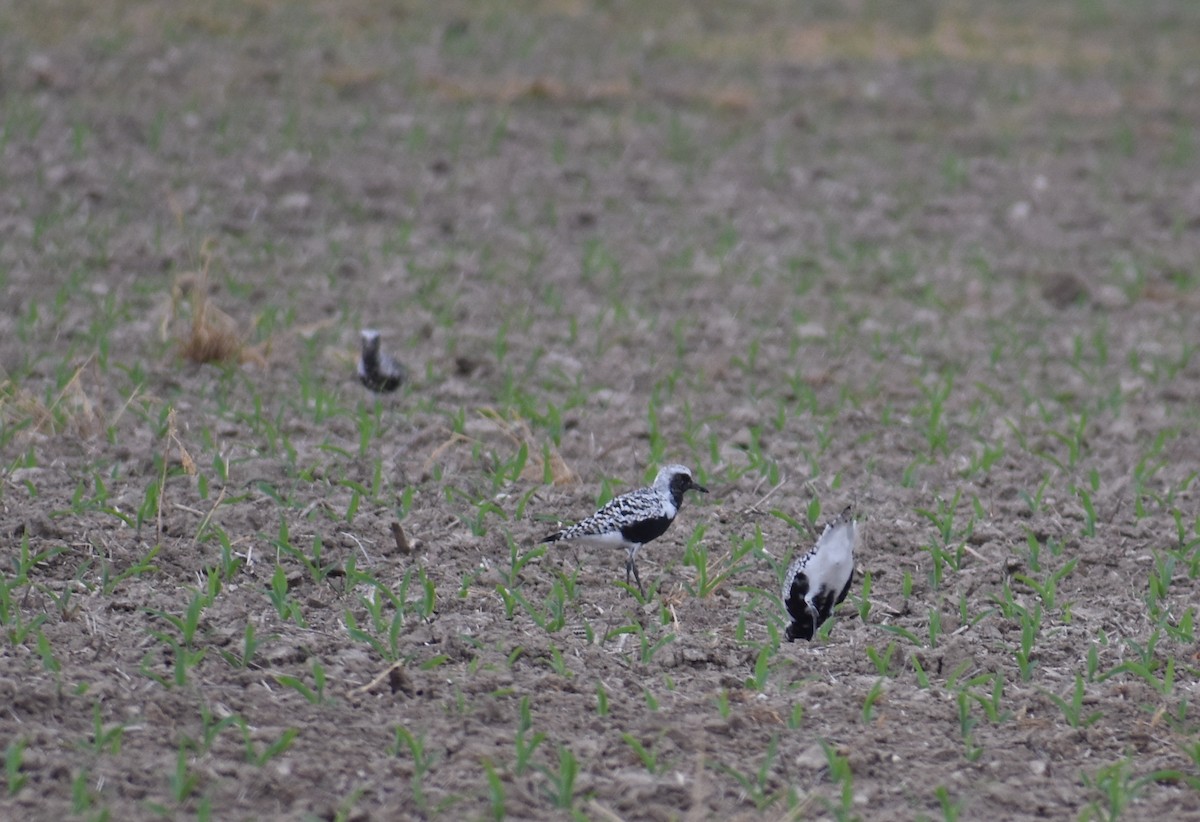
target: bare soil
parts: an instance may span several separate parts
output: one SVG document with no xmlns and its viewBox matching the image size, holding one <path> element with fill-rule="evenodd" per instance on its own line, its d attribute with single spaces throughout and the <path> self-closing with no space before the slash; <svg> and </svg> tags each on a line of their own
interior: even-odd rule
<svg viewBox="0 0 1200 822">
<path fill-rule="evenodd" d="M 0 552 L 7 600 L 0 653 L 0 747 L 6 748 L 4 818 L 557 818 L 562 769 L 579 764 L 564 805 L 594 819 L 819 818 L 1200 819 L 1197 648 L 1188 627 L 1197 602 L 1200 361 L 1199 18 L 1184 0 L 1140 5 L 919 3 L 891 18 L 871 4 L 808 8 L 549 3 L 453 6 L 298 3 L 12 5 L 0 11 L 0 274 L 6 306 L 0 314 Z M 647 603 L 625 591 L 621 553 L 536 545 L 540 536 L 646 479 L 666 460 L 688 463 L 712 493 L 689 495 L 673 528 L 638 555 Z M 855 589 L 814 643 L 784 643 L 779 576 L 792 551 L 808 546 L 814 499 L 819 522 L 852 503 L 864 523 Z M 240 363 L 194 364 L 179 354 L 200 288 L 247 342 Z M 353 379 L 359 328 L 376 326 L 413 381 L 377 403 Z M 404 604 L 393 641 L 368 625 L 384 587 Z M 187 643 L 181 625 L 213 577 L 220 585 Z M 696 546 L 729 577 L 702 592 Z M 562 624 L 538 625 L 557 591 L 567 590 Z M 1035 641 L 1022 658 L 1022 613 L 1039 615 Z M 1078 676 L 1084 691 L 1075 722 L 1068 710 Z M 242 665 L 248 625 L 258 645 Z M 518 750 L 541 737 L 525 768 Z"/>
</svg>

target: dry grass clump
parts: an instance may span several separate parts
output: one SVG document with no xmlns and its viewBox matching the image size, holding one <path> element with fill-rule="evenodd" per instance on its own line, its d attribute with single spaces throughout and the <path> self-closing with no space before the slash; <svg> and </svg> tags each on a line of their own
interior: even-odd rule
<svg viewBox="0 0 1200 822">
<path fill-rule="evenodd" d="M 168 411 L 167 423 L 168 428 L 166 441 L 163 448 L 162 471 L 159 481 L 159 490 L 156 502 L 156 537 L 161 540 L 163 533 L 163 505 L 166 492 L 166 484 L 171 447 L 177 448 L 178 460 L 185 474 L 190 477 L 196 476 L 197 470 L 195 462 L 180 438 L 176 418 L 176 411 L 172 406 Z"/>
<path fill-rule="evenodd" d="M 169 325 L 173 324 L 181 315 L 185 302 L 190 311 L 190 324 L 186 332 L 178 337 L 180 356 L 194 363 L 226 363 L 266 365 L 267 343 L 256 346 L 247 345 L 234 319 L 215 305 L 209 297 L 208 272 L 212 257 L 207 242 L 201 252 L 203 262 L 198 271 L 181 273 L 173 284 L 170 311 L 164 318 L 161 330 L 162 336 L 166 340 Z"/>
<path fill-rule="evenodd" d="M 69 381 L 48 404 L 26 389 L 9 380 L 0 381 L 0 423 L 6 428 L 22 428 L 46 437 L 67 433 L 85 440 L 102 434 L 107 424 L 106 417 L 84 388 L 82 378 L 88 363 L 77 368 Z"/>
<path fill-rule="evenodd" d="M 508 419 L 492 407 L 486 407 L 479 410 L 479 415 L 494 426 L 496 431 L 515 446 L 518 453 L 525 446 L 526 456 L 519 475 L 521 480 L 533 482 L 548 481 L 554 485 L 566 485 L 578 482 L 578 476 L 565 461 L 555 446 L 549 441 L 537 441 L 527 423 L 520 418 Z M 480 443 L 480 439 L 456 432 L 447 432 L 450 436 L 435 448 L 422 466 L 422 474 L 427 473 L 430 467 L 446 451 L 456 445 L 469 445 Z"/>
<path fill-rule="evenodd" d="M 525 481 L 541 481 L 548 475 L 554 485 L 574 484 L 579 481 L 578 476 L 565 461 L 555 446 L 548 441 L 541 443 L 536 441 L 531 430 L 526 422 L 519 418 L 508 420 L 493 408 L 488 407 L 480 410 L 480 414 L 494 423 L 501 433 L 519 449 L 523 445 L 527 448 L 528 457 L 520 476 Z"/>
</svg>

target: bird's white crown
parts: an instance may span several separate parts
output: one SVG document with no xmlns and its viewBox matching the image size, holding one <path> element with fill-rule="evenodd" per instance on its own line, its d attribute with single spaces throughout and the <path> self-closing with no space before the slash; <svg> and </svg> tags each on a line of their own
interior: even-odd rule
<svg viewBox="0 0 1200 822">
<path fill-rule="evenodd" d="M 660 468 L 653 483 L 653 487 L 657 489 L 669 489 L 672 478 L 677 475 L 682 474 L 693 477 L 691 470 L 687 467 L 681 464 L 671 464 Z"/>
</svg>

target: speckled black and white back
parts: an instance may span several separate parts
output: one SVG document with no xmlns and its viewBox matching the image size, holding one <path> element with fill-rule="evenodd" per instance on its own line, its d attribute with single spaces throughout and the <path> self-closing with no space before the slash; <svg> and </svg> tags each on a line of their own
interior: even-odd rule
<svg viewBox="0 0 1200 822">
<path fill-rule="evenodd" d="M 700 488 L 693 483 L 691 472 L 686 466 L 674 464 L 661 467 L 652 486 L 637 489 L 615 497 L 595 513 L 575 525 L 550 535 L 544 541 L 559 541 L 584 540 L 617 544 L 644 544 L 662 535 L 675 517 L 682 503 L 683 493 L 690 488 Z"/>
<path fill-rule="evenodd" d="M 632 577 L 642 589 L 635 561 L 635 557 L 640 547 L 664 534 L 677 514 L 686 491 L 691 490 L 707 493 L 707 489 L 695 482 L 689 469 L 684 465 L 672 464 L 661 468 L 651 486 L 634 490 L 614 498 L 592 515 L 574 525 L 548 535 L 541 542 L 583 542 L 624 547 L 627 551 L 626 582 Z"/>
<path fill-rule="evenodd" d="M 857 524 L 852 517 L 852 507 L 847 507 L 836 519 L 828 523 L 813 548 L 791 562 L 784 579 L 781 596 L 791 621 L 786 630 L 786 638 L 790 641 L 799 638 L 810 640 L 825 621 L 831 616 L 833 609 L 845 599 L 852 583 L 854 567 L 854 548 L 858 538 Z"/>
</svg>

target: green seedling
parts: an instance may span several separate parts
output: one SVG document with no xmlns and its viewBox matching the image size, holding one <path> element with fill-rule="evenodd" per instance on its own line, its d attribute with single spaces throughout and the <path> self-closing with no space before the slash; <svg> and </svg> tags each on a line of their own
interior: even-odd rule
<svg viewBox="0 0 1200 822">
<path fill-rule="evenodd" d="M 519 707 L 519 714 L 517 732 L 514 740 L 516 756 L 513 770 L 516 776 L 521 776 L 528 772 L 531 766 L 533 754 L 541 743 L 545 740 L 545 734 L 540 732 L 530 733 L 532 726 L 529 697 L 522 697 Z"/>
<path fill-rule="evenodd" d="M 873 581 L 873 576 L 870 571 L 866 571 L 863 577 L 860 592 L 857 598 L 857 610 L 861 621 L 865 623 L 869 621 L 868 620 L 872 605 L 870 601 L 870 597 Z"/>
<path fill-rule="evenodd" d="M 941 612 L 936 608 L 930 608 L 928 625 L 929 645 L 930 648 L 936 648 L 938 643 L 938 637 L 942 634 L 941 621 Z"/>
<path fill-rule="evenodd" d="M 798 703 L 793 706 L 788 718 L 787 722 L 789 730 L 795 730 L 799 729 L 803 721 L 804 713 L 804 707 L 802 703 Z"/>
<path fill-rule="evenodd" d="M 723 689 L 717 694 L 716 703 L 718 712 L 722 719 L 728 719 L 731 712 L 729 693 L 727 689 Z"/>
<path fill-rule="evenodd" d="M 170 775 L 169 779 L 170 795 L 176 805 L 180 805 L 186 802 L 198 789 L 200 782 L 200 775 L 191 769 L 189 762 L 189 755 L 186 745 L 181 744 L 177 753 L 175 769 Z"/>
<path fill-rule="evenodd" d="M 1174 640 L 1184 645 L 1192 645 L 1195 641 L 1194 621 L 1196 609 L 1190 606 L 1185 612 L 1183 617 L 1176 623 L 1171 622 L 1169 614 L 1163 614 L 1159 623 L 1160 627 Z"/>
<path fill-rule="evenodd" d="M 579 771 L 579 762 L 569 748 L 559 745 L 559 766 L 557 771 L 545 766 L 538 769 L 547 777 L 549 784 L 548 788 L 551 800 L 556 808 L 569 810 L 574 806 L 575 784 Z"/>
<path fill-rule="evenodd" d="M 765 689 L 770 670 L 769 664 L 772 650 L 769 645 L 764 645 L 759 650 L 756 659 L 752 676 L 746 680 L 746 687 L 756 691 L 762 692 Z"/>
<path fill-rule="evenodd" d="M 772 771 L 778 752 L 778 735 L 772 735 L 757 771 L 743 773 L 737 769 L 722 763 L 716 763 L 717 769 L 734 779 L 745 794 L 760 812 L 766 809 L 780 799 L 780 794 L 773 794 L 769 791 Z"/>
<path fill-rule="evenodd" d="M 492 819 L 496 822 L 501 822 L 507 815 L 503 782 L 491 762 L 485 759 L 483 763 L 488 784 L 489 800 L 489 812 Z"/>
<path fill-rule="evenodd" d="M 101 589 L 104 595 L 108 596 L 115 592 L 118 586 L 127 580 L 145 575 L 156 573 L 159 569 L 153 562 L 161 548 L 161 544 L 155 544 L 146 555 L 127 569 L 116 576 L 111 576 L 111 568 L 107 561 L 101 562 Z"/>
<path fill-rule="evenodd" d="M 916 513 L 930 522 L 936 529 L 943 547 L 948 546 L 956 539 L 954 520 L 962 494 L 961 490 L 956 490 L 954 497 L 949 502 L 938 497 L 936 510 L 924 509 L 917 509 Z M 965 530 L 962 535 L 964 539 L 969 536 L 973 528 L 973 521 Z"/>
<path fill-rule="evenodd" d="M 232 667 L 243 670 L 249 667 L 257 650 L 258 644 L 254 626 L 252 622 L 247 621 L 243 634 L 243 649 L 239 658 L 232 653 L 224 650 L 219 651 L 223 659 Z"/>
<path fill-rule="evenodd" d="M 199 621 L 204 608 L 210 607 L 215 598 L 215 594 L 195 591 L 183 616 L 176 616 L 160 610 L 149 610 L 148 612 L 164 620 L 177 631 L 182 645 L 190 649 L 194 647 Z M 160 633 L 153 633 L 157 637 L 162 639 L 164 635 Z"/>
<path fill-rule="evenodd" d="M 571 672 L 567 667 L 561 652 L 557 646 L 552 645 L 546 657 L 548 663 L 552 671 L 557 675 L 563 678 L 568 678 L 572 676 Z"/>
<path fill-rule="evenodd" d="M 326 680 L 323 666 L 314 659 L 311 666 L 313 678 L 313 687 L 309 687 L 306 683 L 297 677 L 289 675 L 277 674 L 275 678 L 276 682 L 285 687 L 293 689 L 311 704 L 316 705 L 322 704 L 326 701 L 324 692 Z"/>
<path fill-rule="evenodd" d="M 1163 696 L 1169 695 L 1174 691 L 1175 668 L 1175 657 L 1169 657 L 1163 669 L 1161 679 L 1155 672 L 1161 667 L 1157 659 L 1152 664 L 1134 660 L 1128 661 L 1107 672 L 1100 680 L 1103 681 L 1119 673 L 1129 673 L 1141 678 L 1144 682 Z"/>
<path fill-rule="evenodd" d="M 277 564 L 271 580 L 271 585 L 268 591 L 268 596 L 280 618 L 286 621 L 292 621 L 301 627 L 307 627 L 299 603 L 290 596 L 287 575 L 282 566 Z"/>
<path fill-rule="evenodd" d="M 333 818 L 333 822 L 348 822 L 353 818 L 359 818 L 354 813 L 355 807 L 361 798 L 366 793 L 367 788 L 363 786 L 359 786 L 355 788 L 339 802 L 335 810 Z"/>
<path fill-rule="evenodd" d="M 875 713 L 875 705 L 883 696 L 883 688 L 884 678 L 880 677 L 876 682 L 868 693 L 864 701 L 862 709 L 862 720 L 864 724 L 869 724 L 874 719 Z"/>
<path fill-rule="evenodd" d="M 206 704 L 201 703 L 200 707 L 201 721 L 201 735 L 199 740 L 184 737 L 194 752 L 201 755 L 208 753 L 221 732 L 231 727 L 241 727 L 245 722 L 238 714 L 232 714 L 218 720 Z"/>
<path fill-rule="evenodd" d="M 242 730 L 243 738 L 247 761 L 258 767 L 262 767 L 268 762 L 284 753 L 290 748 L 299 732 L 297 728 L 289 728 L 284 731 L 279 738 L 269 743 L 262 751 L 258 750 L 251 737 L 249 724 L 239 718 L 237 724 Z"/>
<path fill-rule="evenodd" d="M 1084 522 L 1082 533 L 1083 537 L 1094 537 L 1096 533 L 1096 521 L 1097 517 L 1091 494 L 1088 489 L 1079 487 L 1074 490 L 1084 511 Z"/>
<path fill-rule="evenodd" d="M 924 647 L 924 643 L 919 639 L 915 633 L 901 626 L 891 625 L 881 625 L 880 627 L 884 630 L 906 639 L 914 645 L 918 647 Z"/>
<path fill-rule="evenodd" d="M 1169 553 L 1165 555 L 1156 554 L 1152 571 L 1148 578 L 1147 605 L 1156 617 L 1161 611 L 1161 603 L 1166 601 L 1176 567 L 1176 557 Z"/>
<path fill-rule="evenodd" d="M 436 755 L 426 750 L 425 735 L 415 735 L 406 726 L 398 725 L 394 729 L 395 739 L 388 751 L 394 756 L 399 756 L 406 751 L 411 757 L 413 762 L 413 772 L 410 782 L 411 795 L 417 808 L 423 813 L 428 809 L 428 800 L 425 793 L 424 782 L 426 776 L 436 761 Z"/>
<path fill-rule="evenodd" d="M 830 781 L 840 786 L 838 804 L 825 800 L 825 804 L 838 822 L 847 822 L 859 818 L 853 813 L 854 803 L 853 776 L 848 757 L 838 753 L 836 748 L 823 739 L 819 741 L 827 759 Z"/>
<path fill-rule="evenodd" d="M 916 409 L 916 415 L 926 417 L 924 428 L 928 453 L 931 457 L 949 451 L 949 428 L 945 421 L 945 405 L 953 388 L 954 374 L 948 370 L 935 382 L 929 385 L 918 383 L 924 403 Z"/>
<path fill-rule="evenodd" d="M 310 551 L 308 555 L 292 544 L 287 518 L 281 515 L 279 531 L 274 543 L 278 554 L 285 554 L 299 561 L 308 572 L 313 582 L 319 584 L 325 580 L 330 571 L 338 567 L 338 562 L 332 561 L 327 563 L 322 560 L 323 548 L 323 542 L 319 534 L 314 535 Z"/>
<path fill-rule="evenodd" d="M 960 691 L 957 695 L 957 702 L 960 730 L 964 746 L 964 752 L 968 761 L 973 762 L 977 761 L 983 753 L 982 747 L 977 744 L 973 733 L 976 722 L 970 711 L 971 698 L 967 693 Z"/>
<path fill-rule="evenodd" d="M 910 657 L 910 662 L 913 668 L 919 687 L 924 690 L 930 688 L 930 681 L 918 657 L 914 653 Z"/>
<path fill-rule="evenodd" d="M 164 644 L 170 652 L 173 662 L 174 676 L 173 681 L 175 686 L 182 686 L 187 684 L 189 672 L 201 662 L 206 654 L 206 649 L 195 647 L 195 636 L 202 608 L 211 603 L 211 599 L 200 592 L 195 592 L 187 610 L 181 618 L 162 611 L 148 611 L 167 621 L 178 633 L 178 638 L 170 633 L 152 630 L 150 634 Z M 166 685 L 166 681 L 150 672 L 146 667 L 147 658 L 143 658 L 143 672 L 160 683 Z"/>
<path fill-rule="evenodd" d="M 1022 680 L 1026 682 L 1030 681 L 1035 663 L 1032 656 L 1033 646 L 1041 630 L 1042 610 L 1041 605 L 1037 605 L 1032 609 L 1020 609 L 1021 634 L 1019 648 L 1015 654 Z"/>
<path fill-rule="evenodd" d="M 1001 709 L 1004 689 L 1004 679 L 1002 671 L 989 674 L 981 674 L 972 678 L 962 685 L 962 691 L 981 707 L 990 722 L 997 725 L 1007 721 L 1011 717 L 1011 713 Z M 976 692 L 976 687 L 990 683 L 991 688 L 982 692 Z"/>
<path fill-rule="evenodd" d="M 12 593 L 17 584 L 0 577 L 0 624 L 5 628 L 5 632 L 11 645 L 15 647 L 22 645 L 32 636 L 36 637 L 41 635 L 40 627 L 47 619 L 47 614 L 38 614 L 26 622 L 20 607 L 13 600 Z"/>
<path fill-rule="evenodd" d="M 666 767 L 665 763 L 660 763 L 657 755 L 652 748 L 645 745 L 630 733 L 622 732 L 621 737 L 637 757 L 647 772 L 653 775 L 658 775 Z"/>
<path fill-rule="evenodd" d="M 1083 710 L 1084 690 L 1084 682 L 1083 677 L 1077 674 L 1075 680 L 1074 688 L 1068 698 L 1060 697 L 1047 691 L 1042 691 L 1055 705 L 1059 707 L 1070 727 L 1078 729 L 1083 729 L 1093 724 L 1104 715 L 1098 711 L 1085 714 Z"/>
<path fill-rule="evenodd" d="M 596 697 L 596 712 L 599 717 L 606 717 L 609 712 L 609 701 L 607 689 L 603 685 L 602 681 L 597 680 L 595 689 Z"/>
<path fill-rule="evenodd" d="M 735 540 L 735 545 L 719 562 L 712 564 L 706 547 L 702 541 L 707 528 L 702 523 L 696 528 L 688 542 L 684 557 L 684 564 L 693 566 L 696 570 L 696 583 L 685 582 L 684 587 L 692 597 L 704 599 L 708 598 L 735 575 L 752 568 L 754 561 L 751 557 L 762 556 L 764 549 L 763 536 L 760 528 L 756 526 L 754 538 Z"/>
<path fill-rule="evenodd" d="M 504 586 L 510 591 L 519 588 L 521 583 L 521 574 L 530 563 L 545 556 L 547 549 L 545 545 L 540 545 L 526 552 L 521 552 L 518 543 L 507 531 L 505 537 L 509 547 L 509 567 L 507 571 L 501 569 L 500 573 L 504 581 Z"/>
<path fill-rule="evenodd" d="M 27 738 L 13 738 L 9 742 L 4 751 L 4 768 L 6 791 L 8 796 L 15 796 L 28 781 L 28 775 L 22 772 L 23 756 L 28 743 Z"/>
<path fill-rule="evenodd" d="M 82 814 L 92 808 L 96 798 L 89 786 L 91 781 L 91 774 L 87 768 L 82 768 L 71 781 L 71 804 L 72 812 L 76 814 Z"/>
<path fill-rule="evenodd" d="M 943 818 L 944 822 L 957 822 L 961 815 L 963 807 L 963 802 L 954 800 L 945 786 L 939 786 L 935 791 L 935 795 L 938 801 L 943 814 Z"/>
<path fill-rule="evenodd" d="M 1090 819 L 1094 818 L 1110 822 L 1121 817 L 1140 792 L 1143 783 L 1131 776 L 1129 759 L 1124 759 L 1118 762 L 1099 768 L 1093 775 L 1081 774 L 1084 786 L 1091 792 L 1100 795 L 1098 799 L 1092 801 L 1085 809 L 1080 819 Z"/>
<path fill-rule="evenodd" d="M 1040 513 L 1044 504 L 1045 493 L 1051 482 L 1053 476 L 1048 472 L 1032 494 L 1023 489 L 1019 489 L 1019 495 L 1026 503 L 1029 508 L 1032 515 L 1036 515 Z"/>
<path fill-rule="evenodd" d="M 867 645 L 866 654 L 880 676 L 889 676 L 892 668 L 892 659 L 897 647 L 895 642 L 890 642 L 885 650 L 881 655 L 874 646 Z"/>
<path fill-rule="evenodd" d="M 101 714 L 100 706 L 97 702 L 93 707 L 93 732 L 90 743 L 87 747 L 93 755 L 98 756 L 106 752 L 119 756 L 125 727 L 122 723 L 110 728 L 105 728 Z"/>
<path fill-rule="evenodd" d="M 1042 602 L 1042 607 L 1048 611 L 1054 609 L 1057 603 L 1056 594 L 1057 584 L 1072 572 L 1078 562 L 1078 558 L 1073 558 L 1056 571 L 1046 576 L 1041 582 L 1029 576 L 1021 574 L 1013 575 L 1015 580 L 1024 584 L 1034 591 Z"/>
</svg>

